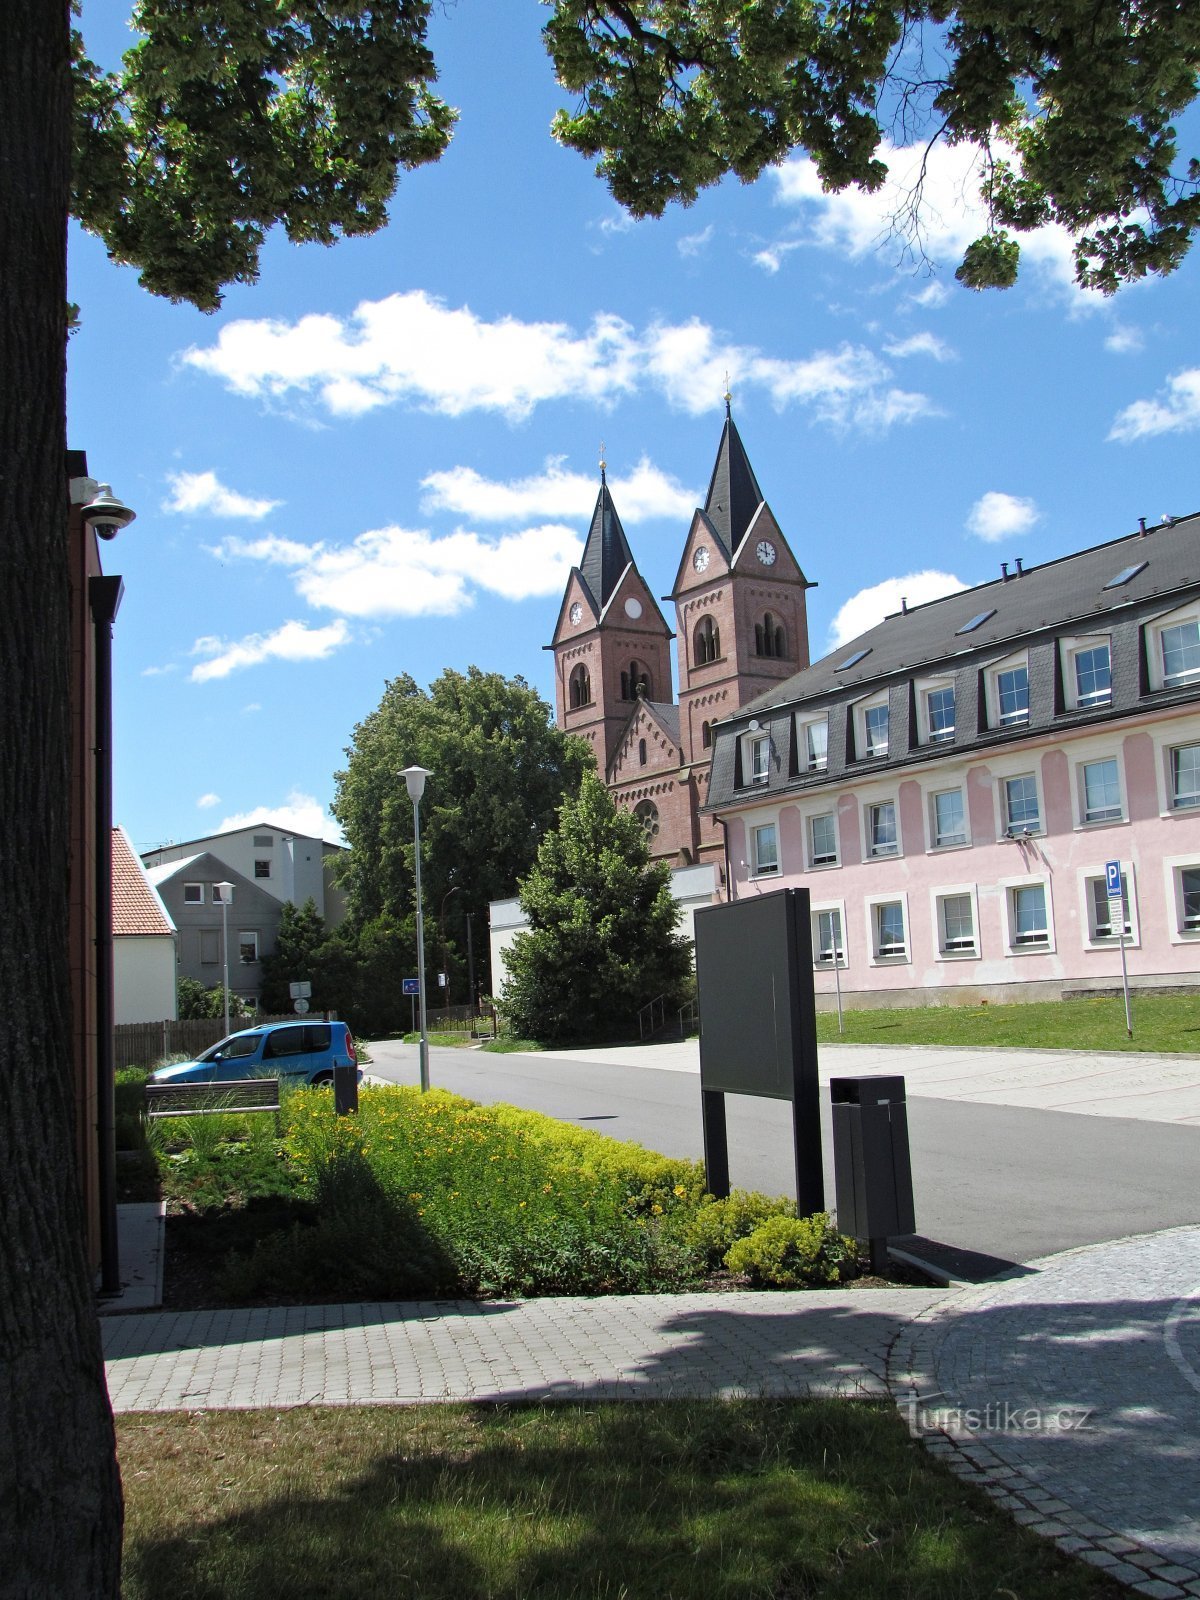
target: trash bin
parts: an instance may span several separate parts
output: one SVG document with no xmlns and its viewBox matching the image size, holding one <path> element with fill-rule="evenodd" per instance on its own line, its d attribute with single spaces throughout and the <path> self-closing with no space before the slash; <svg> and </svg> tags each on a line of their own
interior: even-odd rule
<svg viewBox="0 0 1200 1600">
<path fill-rule="evenodd" d="M 339 1116 L 358 1112 L 358 1068 L 355 1063 L 335 1064 L 334 1072 L 335 1114 Z"/>
<path fill-rule="evenodd" d="M 872 1269 L 885 1265 L 887 1238 L 914 1232 L 915 1220 L 907 1124 L 905 1083 L 902 1076 L 838 1078 L 830 1079 L 837 1225 L 839 1230 L 869 1244 Z"/>
</svg>

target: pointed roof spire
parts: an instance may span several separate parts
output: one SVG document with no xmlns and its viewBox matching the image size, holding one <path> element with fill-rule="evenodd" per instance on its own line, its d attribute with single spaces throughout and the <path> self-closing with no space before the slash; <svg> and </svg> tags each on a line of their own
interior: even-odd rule
<svg viewBox="0 0 1200 1600">
<path fill-rule="evenodd" d="M 622 574 L 633 560 L 622 526 L 606 482 L 606 462 L 601 458 L 601 485 L 579 568 L 599 611 L 606 606 Z"/>
<path fill-rule="evenodd" d="M 764 498 L 731 415 L 731 396 L 726 386 L 726 418 L 706 500 L 703 509 L 724 547 L 727 559 L 732 559 L 754 515 Z"/>
</svg>

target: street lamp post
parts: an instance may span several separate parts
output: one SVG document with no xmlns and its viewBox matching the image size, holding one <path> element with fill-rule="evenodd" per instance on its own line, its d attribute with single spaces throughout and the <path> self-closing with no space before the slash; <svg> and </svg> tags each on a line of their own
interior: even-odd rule
<svg viewBox="0 0 1200 1600">
<path fill-rule="evenodd" d="M 413 811 L 414 847 L 414 868 L 416 907 L 420 1030 L 419 1055 L 420 1087 L 422 1092 L 427 1092 L 430 1086 L 429 1071 L 423 916 L 421 878 L 421 858 L 419 806 L 427 778 L 432 775 L 428 769 L 414 765 L 402 770 Z"/>
<path fill-rule="evenodd" d="M 224 1031 L 227 1036 L 230 1029 L 229 982 L 228 939 L 228 906 L 232 899 L 235 885 L 226 881 L 213 885 L 221 893 L 222 917 L 223 996 L 224 1006 Z"/>
</svg>

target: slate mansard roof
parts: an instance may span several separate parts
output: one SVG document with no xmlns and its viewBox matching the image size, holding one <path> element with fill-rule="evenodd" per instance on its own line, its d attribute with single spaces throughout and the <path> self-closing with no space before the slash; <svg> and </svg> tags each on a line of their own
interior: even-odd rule
<svg viewBox="0 0 1200 1600">
<path fill-rule="evenodd" d="M 753 718 L 771 733 L 775 749 L 766 791 L 793 790 L 861 777 L 912 761 L 959 757 L 972 748 L 1005 743 L 1057 727 L 1105 721 L 1149 708 L 1141 626 L 1200 595 L 1200 514 L 1194 514 L 1040 565 L 1008 572 L 1008 576 L 895 614 L 743 706 L 733 716 L 714 727 L 714 757 L 706 810 L 763 792 L 764 785 L 751 792 L 739 780 L 736 743 Z M 1112 638 L 1112 702 L 1091 709 L 1063 712 L 1056 640 L 1104 633 Z M 988 727 L 980 702 L 979 675 L 987 666 L 1023 649 L 1029 653 L 1030 719 L 1017 729 Z M 953 741 L 918 746 L 915 735 L 914 681 L 934 676 L 956 681 L 957 725 Z M 849 725 L 852 704 L 888 692 L 892 733 L 886 758 L 854 760 Z M 807 710 L 829 712 L 829 758 L 827 771 L 798 773 L 792 745 L 791 720 Z M 1197 700 L 1200 686 L 1194 683 L 1154 693 L 1154 706 Z"/>
</svg>

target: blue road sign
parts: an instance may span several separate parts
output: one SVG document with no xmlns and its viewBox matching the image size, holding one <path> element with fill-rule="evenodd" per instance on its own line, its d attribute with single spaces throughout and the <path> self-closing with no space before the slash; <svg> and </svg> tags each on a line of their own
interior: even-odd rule
<svg viewBox="0 0 1200 1600">
<path fill-rule="evenodd" d="M 1108 898 L 1113 899 L 1121 898 L 1122 893 L 1121 876 L 1121 862 L 1117 861 L 1108 861 L 1105 867 L 1107 892 Z"/>
<path fill-rule="evenodd" d="M 406 996 L 418 996 L 420 992 L 419 978 L 414 977 L 402 979 L 402 994 Z"/>
</svg>

